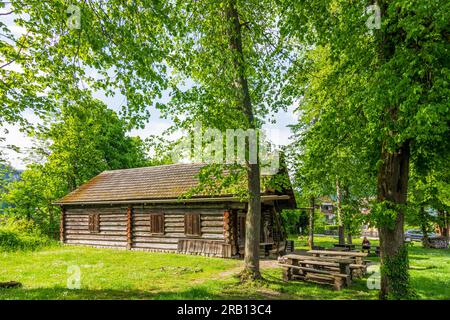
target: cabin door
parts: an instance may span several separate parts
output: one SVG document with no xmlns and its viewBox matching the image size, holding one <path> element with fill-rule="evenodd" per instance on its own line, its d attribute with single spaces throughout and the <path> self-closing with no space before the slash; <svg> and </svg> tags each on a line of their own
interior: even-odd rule
<svg viewBox="0 0 450 320">
<path fill-rule="evenodd" d="M 264 210 L 261 217 L 260 238 L 260 243 L 271 243 L 274 241 L 273 234 L 273 224 L 272 213 L 268 210 Z M 238 237 L 238 243 L 239 247 L 244 246 L 245 242 L 245 227 L 246 217 L 245 213 L 239 213 L 237 221 Z"/>
<path fill-rule="evenodd" d="M 245 213 L 239 213 L 237 219 L 237 228 L 238 238 L 237 236 L 238 241 L 238 245 L 239 247 L 243 247 L 245 244 L 245 229 L 246 217 Z"/>
</svg>

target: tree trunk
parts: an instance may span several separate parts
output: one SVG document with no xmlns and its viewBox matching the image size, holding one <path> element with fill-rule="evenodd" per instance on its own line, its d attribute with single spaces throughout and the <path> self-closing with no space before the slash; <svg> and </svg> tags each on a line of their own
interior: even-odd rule
<svg viewBox="0 0 450 320">
<path fill-rule="evenodd" d="M 347 242 L 348 244 L 352 244 L 352 230 L 351 219 L 349 219 L 349 212 L 344 213 L 346 214 L 347 219 L 344 220 L 348 222 L 346 223 L 344 223 L 344 229 L 348 230 L 347 231 Z M 345 184 L 344 193 L 344 199 L 346 204 L 348 205 L 350 204 L 349 187 L 348 183 Z"/>
<path fill-rule="evenodd" d="M 439 222 L 438 226 L 439 232 L 439 234 L 447 239 L 448 242 L 449 238 L 449 223 L 448 212 L 444 210 L 439 210 L 438 212 Z"/>
<path fill-rule="evenodd" d="M 427 222 L 428 224 L 427 214 L 424 207 L 422 205 L 420 208 L 420 214 L 419 212 L 420 218 L 419 217 L 421 229 L 423 235 L 422 242 L 423 247 L 425 248 L 429 248 L 430 246 L 428 233 L 428 229 Z"/>
<path fill-rule="evenodd" d="M 347 242 L 348 244 L 352 244 L 352 236 L 351 231 L 348 227 L 347 232 Z"/>
<path fill-rule="evenodd" d="M 50 228 L 49 229 L 49 233 L 50 233 L 52 238 L 57 238 L 58 235 L 57 230 L 53 227 L 55 227 L 54 222 L 54 218 L 53 207 L 50 202 L 47 206 L 47 207 L 49 211 L 49 224 Z"/>
<path fill-rule="evenodd" d="M 309 221 L 309 233 L 308 242 L 310 249 L 313 249 L 314 243 L 314 214 L 315 200 L 314 196 L 311 196 L 310 199 Z"/>
<path fill-rule="evenodd" d="M 246 220 L 245 255 L 244 260 L 245 266 L 244 271 L 244 275 L 253 279 L 260 278 L 259 263 L 259 250 L 260 236 L 261 214 L 260 189 L 260 174 L 258 165 L 250 164 L 248 167 L 248 185 L 250 196 Z"/>
<path fill-rule="evenodd" d="M 337 218 L 338 226 L 339 244 L 343 245 L 344 243 L 345 245 L 345 238 L 343 221 L 342 216 L 342 193 L 340 183 L 338 178 L 336 178 L 336 184 L 337 204 Z"/>
<path fill-rule="evenodd" d="M 409 142 L 406 142 L 394 152 L 390 152 L 383 146 L 381 155 L 383 163 L 379 168 L 377 186 L 377 199 L 379 203 L 384 202 L 387 208 L 396 212 L 396 217 L 392 218 L 385 215 L 379 223 L 379 230 L 381 261 L 381 284 L 380 299 L 392 298 L 397 299 L 406 298 L 409 293 L 408 257 L 406 248 L 404 244 L 404 209 L 402 206 L 406 204 L 409 167 L 409 159 L 410 155 Z"/>
<path fill-rule="evenodd" d="M 449 239 L 449 213 L 448 211 L 444 211 L 444 223 L 443 234 L 446 238 L 448 243 Z"/>
<path fill-rule="evenodd" d="M 258 155 L 256 155 L 257 160 L 256 163 L 247 163 L 247 171 L 249 198 L 246 220 L 245 255 L 244 261 L 245 265 L 242 275 L 243 278 L 256 279 L 261 277 L 259 269 L 259 252 L 261 213 L 260 190 L 260 169 Z M 236 5 L 236 0 L 229 0 L 226 7 L 226 16 L 228 27 L 229 47 L 232 53 L 235 75 L 235 86 L 240 103 L 242 107 L 242 111 L 247 123 L 247 127 L 254 130 L 256 127 L 251 99 L 249 91 L 248 82 L 245 72 L 245 61 L 242 46 L 241 25 Z"/>
<path fill-rule="evenodd" d="M 380 243 L 381 269 L 381 282 L 380 299 L 390 298 L 399 299 L 409 298 L 411 293 L 409 283 L 409 266 L 407 249 L 404 242 L 404 207 L 406 203 L 409 174 L 410 150 L 410 141 L 406 140 L 398 144 L 394 150 L 389 150 L 386 145 L 388 138 L 392 141 L 399 134 L 395 130 L 398 119 L 399 105 L 385 105 L 385 119 L 389 137 L 382 140 L 380 160 L 382 164 L 378 167 L 377 188 L 377 200 L 381 206 L 377 209 L 383 210 L 378 223 Z M 382 28 L 380 32 L 375 33 L 375 37 L 378 44 L 378 57 L 381 64 L 387 64 L 396 53 L 396 47 L 405 40 L 405 36 L 401 32 L 388 30 L 397 22 L 398 16 L 394 13 L 387 19 L 387 25 Z M 389 1 L 379 1 L 381 18 L 385 20 L 390 3 Z M 395 213 L 394 217 L 390 213 Z"/>
</svg>

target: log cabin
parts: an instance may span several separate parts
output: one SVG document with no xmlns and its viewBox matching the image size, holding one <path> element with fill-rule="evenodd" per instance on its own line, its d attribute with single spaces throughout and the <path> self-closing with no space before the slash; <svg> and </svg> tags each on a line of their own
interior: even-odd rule
<svg viewBox="0 0 450 320">
<path fill-rule="evenodd" d="M 245 238 L 245 222 L 247 203 L 231 194 L 206 195 L 198 194 L 185 198 L 179 197 L 198 185 L 198 173 L 205 164 L 174 164 L 140 168 L 105 171 L 84 184 L 55 203 L 61 207 L 60 240 L 64 244 L 163 252 L 173 252 L 230 258 L 243 256 Z M 280 213 L 283 208 L 293 208 L 295 203 L 292 188 L 281 191 L 265 190 L 261 195 L 262 215 L 260 243 L 273 245 L 274 250 L 282 250 L 285 238 L 285 234 Z"/>
</svg>

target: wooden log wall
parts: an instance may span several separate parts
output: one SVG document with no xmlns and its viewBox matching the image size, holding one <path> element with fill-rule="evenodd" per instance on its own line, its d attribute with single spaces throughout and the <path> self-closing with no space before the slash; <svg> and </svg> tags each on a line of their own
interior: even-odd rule
<svg viewBox="0 0 450 320">
<path fill-rule="evenodd" d="M 236 223 L 234 215 L 226 216 L 231 219 L 225 218 L 223 208 L 159 208 L 139 206 L 130 207 L 122 206 L 110 206 L 108 207 L 71 207 L 64 209 L 61 218 L 60 236 L 62 241 L 67 244 L 88 245 L 98 247 L 110 247 L 124 249 L 164 252 L 178 252 L 230 257 L 233 250 L 232 245 L 236 238 L 235 231 L 236 227 L 232 223 Z M 185 235 L 184 217 L 186 213 L 193 213 L 200 214 L 201 236 L 191 236 Z M 164 234 L 150 234 L 150 216 L 152 214 L 164 214 Z M 99 214 L 99 232 L 89 232 L 89 214 Z M 180 240 L 197 240 L 183 242 L 181 252 L 179 245 Z M 226 219 L 227 224 L 226 233 L 224 228 Z M 224 240 L 228 237 L 227 244 Z"/>
<path fill-rule="evenodd" d="M 94 208 L 81 207 L 79 208 L 70 208 L 66 209 L 62 223 L 64 226 L 64 243 L 71 244 L 78 244 L 105 247 L 121 247 L 126 248 L 127 244 L 127 234 L 126 230 L 127 224 L 127 209 L 123 207 L 116 207 Z M 90 213 L 100 213 L 100 230 L 96 233 L 91 233 L 88 226 Z"/>
<path fill-rule="evenodd" d="M 133 208 L 132 236 L 132 249 L 144 249 L 152 251 L 176 252 L 178 249 L 178 240 L 185 239 L 193 238 L 185 235 L 184 222 L 184 217 L 185 213 L 196 213 L 200 214 L 201 220 L 201 235 L 194 238 L 209 240 L 224 241 L 223 228 L 223 209 L 192 209 L 182 208 L 160 209 L 140 206 Z M 149 215 L 153 213 L 164 213 L 164 234 L 158 235 L 152 235 L 150 232 L 150 222 Z"/>
</svg>

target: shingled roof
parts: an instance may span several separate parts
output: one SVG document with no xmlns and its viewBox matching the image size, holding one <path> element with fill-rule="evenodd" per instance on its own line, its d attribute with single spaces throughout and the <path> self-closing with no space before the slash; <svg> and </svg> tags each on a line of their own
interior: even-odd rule
<svg viewBox="0 0 450 320">
<path fill-rule="evenodd" d="M 197 175 L 201 168 L 206 164 L 174 164 L 170 165 L 166 165 L 129 169 L 113 170 L 103 172 L 64 197 L 55 203 L 58 205 L 99 203 L 142 202 L 169 202 L 166 200 L 176 199 L 198 185 L 198 180 Z M 208 198 L 208 196 L 199 194 L 192 198 Z M 229 197 L 232 195 L 221 194 L 217 197 Z"/>
</svg>

